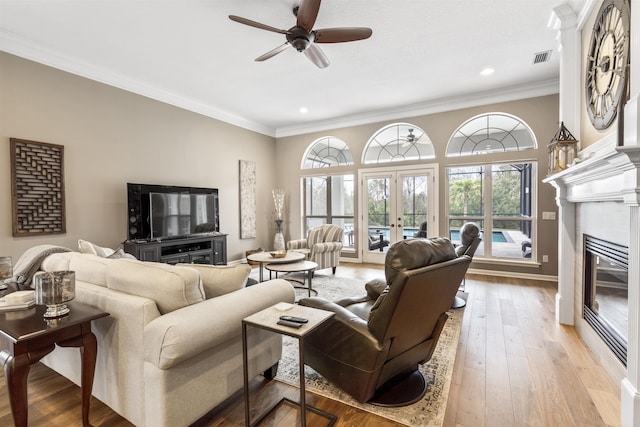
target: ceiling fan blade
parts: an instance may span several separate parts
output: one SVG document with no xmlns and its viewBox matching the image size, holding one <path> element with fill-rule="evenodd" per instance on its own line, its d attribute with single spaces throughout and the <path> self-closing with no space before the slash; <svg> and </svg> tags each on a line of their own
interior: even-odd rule
<svg viewBox="0 0 640 427">
<path fill-rule="evenodd" d="M 311 32 L 315 23 L 319 11 L 321 0 L 302 0 L 297 12 L 297 26 L 303 27 L 307 32 Z"/>
<path fill-rule="evenodd" d="M 280 53 L 285 50 L 290 45 L 287 41 L 286 43 L 285 43 L 266 53 L 255 59 L 255 61 L 259 61 L 258 62 L 266 60 Z"/>
<path fill-rule="evenodd" d="M 372 29 L 365 27 L 343 27 L 341 28 L 333 28 L 321 29 L 314 31 L 315 35 L 315 43 L 336 43 L 360 40 L 369 38 L 372 34 Z"/>
<path fill-rule="evenodd" d="M 313 43 L 311 43 L 304 52 L 305 56 L 319 68 L 326 68 L 329 64 L 329 60 L 321 49 Z"/>
<path fill-rule="evenodd" d="M 257 28 L 282 34 L 288 35 L 289 31 L 277 28 L 264 24 L 245 18 L 234 15 L 229 15 L 229 18 L 233 21 L 250 26 Z"/>
</svg>

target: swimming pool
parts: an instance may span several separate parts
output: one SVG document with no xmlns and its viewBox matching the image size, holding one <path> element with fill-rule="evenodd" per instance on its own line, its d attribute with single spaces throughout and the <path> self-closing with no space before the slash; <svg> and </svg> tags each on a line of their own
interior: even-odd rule
<svg viewBox="0 0 640 427">
<path fill-rule="evenodd" d="M 502 231 L 492 231 L 492 243 L 508 243 L 513 241 Z M 389 228 L 370 228 L 368 233 L 376 235 L 382 233 L 385 239 L 389 239 Z M 450 230 L 450 240 L 455 241 L 460 241 L 460 234 L 459 230 Z M 419 230 L 416 228 L 405 228 L 404 231 L 406 238 L 413 237 L 414 233 Z"/>
<path fill-rule="evenodd" d="M 500 231 L 493 231 L 492 234 L 492 242 L 497 243 L 508 243 L 510 240 L 505 236 L 504 232 Z M 450 240 L 455 241 L 459 241 L 460 239 L 460 234 L 459 230 L 450 230 Z"/>
</svg>

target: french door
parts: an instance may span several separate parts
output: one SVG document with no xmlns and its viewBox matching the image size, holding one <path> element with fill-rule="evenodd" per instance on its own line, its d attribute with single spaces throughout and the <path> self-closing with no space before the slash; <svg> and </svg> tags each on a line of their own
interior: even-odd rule
<svg viewBox="0 0 640 427">
<path fill-rule="evenodd" d="M 428 236 L 438 236 L 438 222 L 436 205 L 437 197 L 437 165 L 430 165 L 426 167 L 400 169 L 396 168 L 369 169 L 361 172 L 361 209 L 360 245 L 363 262 L 383 263 L 387 251 L 390 245 L 397 241 L 413 238 L 421 228 L 425 228 Z"/>
</svg>

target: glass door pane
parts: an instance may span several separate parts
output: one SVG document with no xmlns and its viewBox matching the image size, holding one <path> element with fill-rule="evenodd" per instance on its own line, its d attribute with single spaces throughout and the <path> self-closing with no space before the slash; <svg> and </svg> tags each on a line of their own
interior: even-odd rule
<svg viewBox="0 0 640 427">
<path fill-rule="evenodd" d="M 429 209 L 428 186 L 429 176 L 423 173 L 419 174 L 410 173 L 401 175 L 398 181 L 401 188 L 399 188 L 400 202 L 399 211 L 401 214 L 398 218 L 398 226 L 396 240 L 431 236 L 429 232 L 433 233 L 434 229 L 429 227 L 428 218 Z"/>
<path fill-rule="evenodd" d="M 392 174 L 387 174 L 380 176 L 365 176 L 364 181 L 366 202 L 364 212 L 364 227 L 365 233 L 363 233 L 365 261 L 370 262 L 384 262 L 384 254 L 390 243 L 390 236 L 389 232 L 390 220 L 396 213 L 391 211 L 394 207 L 391 198 L 391 192 Z"/>
<path fill-rule="evenodd" d="M 426 230 L 429 237 L 437 236 L 438 232 L 435 204 L 436 196 L 433 190 L 435 173 L 433 168 L 426 168 L 418 170 L 405 170 L 363 173 L 363 186 L 362 193 L 365 198 L 363 205 L 363 226 L 364 232 L 361 236 L 363 247 L 363 262 L 384 263 L 386 252 L 391 245 L 399 240 L 414 238 L 422 226 Z"/>
</svg>

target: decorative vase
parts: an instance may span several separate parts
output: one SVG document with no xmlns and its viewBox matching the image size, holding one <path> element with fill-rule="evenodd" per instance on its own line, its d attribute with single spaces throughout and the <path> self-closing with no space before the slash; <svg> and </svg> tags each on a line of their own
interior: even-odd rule
<svg viewBox="0 0 640 427">
<path fill-rule="evenodd" d="M 35 289 L 35 296 L 36 304 L 42 305 L 46 305 L 47 309 L 43 316 L 46 318 L 53 318 L 65 315 L 71 311 L 65 303 L 75 298 L 75 271 L 56 271 L 54 272 L 39 272 L 35 274 L 33 278 Z"/>
<path fill-rule="evenodd" d="M 274 250 L 279 251 L 285 250 L 285 244 L 281 226 L 282 226 L 283 219 L 276 219 L 275 222 L 277 226 L 276 235 L 275 233 L 274 242 Z"/>
<path fill-rule="evenodd" d="M 8 283 L 12 277 L 13 273 L 12 272 L 12 258 L 9 256 L 0 256 L 0 290 L 6 289 Z"/>
</svg>

